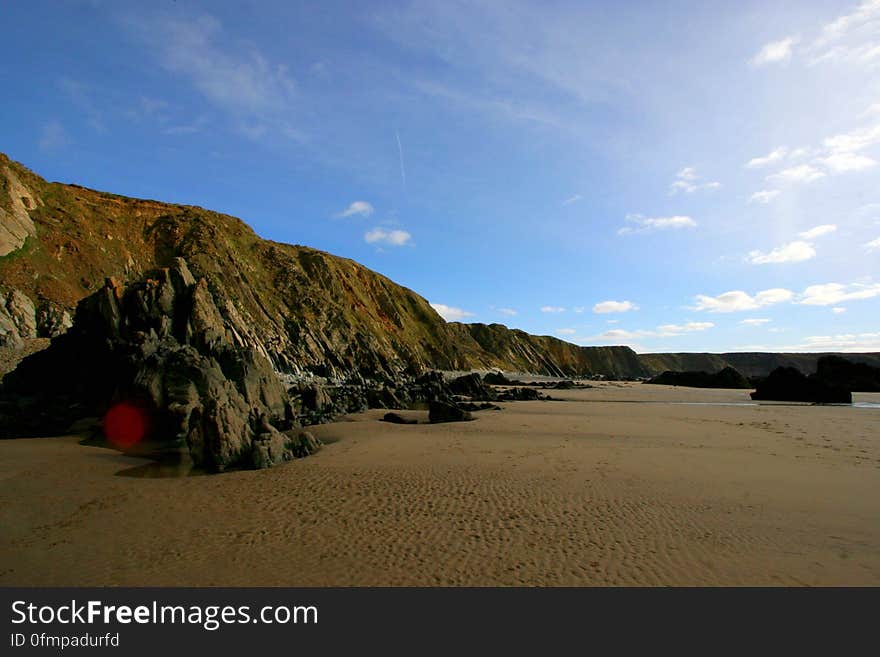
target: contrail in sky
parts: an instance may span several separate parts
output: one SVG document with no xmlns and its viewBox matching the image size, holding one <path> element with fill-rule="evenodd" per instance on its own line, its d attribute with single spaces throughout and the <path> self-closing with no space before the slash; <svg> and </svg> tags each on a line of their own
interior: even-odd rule
<svg viewBox="0 0 880 657">
<path fill-rule="evenodd" d="M 401 175 L 404 188 L 406 188 L 406 176 L 405 171 L 403 154 L 401 141 L 400 139 L 399 132 L 396 129 L 395 132 L 399 153 Z"/>
</svg>

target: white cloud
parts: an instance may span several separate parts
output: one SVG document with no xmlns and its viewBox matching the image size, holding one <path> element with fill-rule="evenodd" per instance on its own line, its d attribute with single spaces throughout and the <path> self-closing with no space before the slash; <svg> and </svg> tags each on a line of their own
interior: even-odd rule
<svg viewBox="0 0 880 657">
<path fill-rule="evenodd" d="M 436 303 L 430 303 L 431 307 L 445 320 L 449 322 L 458 321 L 467 317 L 473 316 L 473 313 L 461 309 L 456 307 L 452 307 L 444 304 Z"/>
<path fill-rule="evenodd" d="M 834 314 L 842 314 L 846 312 L 848 310 L 844 307 L 841 307 L 837 306 L 839 307 L 834 307 L 831 309 Z"/>
<path fill-rule="evenodd" d="M 716 181 L 702 183 L 698 182 L 700 177 L 696 174 L 696 169 L 692 167 L 685 167 L 678 172 L 675 179 L 670 188 L 670 192 L 673 194 L 680 192 L 693 193 L 701 189 L 716 189 L 721 187 L 720 183 Z"/>
<path fill-rule="evenodd" d="M 658 326 L 655 330 L 647 330 L 641 329 L 632 331 L 624 329 L 610 329 L 597 336 L 593 338 L 605 341 L 626 340 L 638 339 L 648 337 L 662 338 L 675 337 L 694 332 L 704 331 L 714 327 L 716 324 L 709 322 L 689 322 L 680 325 L 674 324 L 667 324 Z"/>
<path fill-rule="evenodd" d="M 579 194 L 576 194 L 564 200 L 561 204 L 563 206 L 567 206 L 582 200 L 583 197 Z"/>
<path fill-rule="evenodd" d="M 581 306 L 577 306 L 572 308 L 573 312 L 580 314 L 584 312 L 585 312 L 586 308 Z"/>
<path fill-rule="evenodd" d="M 791 300 L 794 296 L 794 292 L 781 288 L 774 288 L 759 292 L 753 296 L 739 290 L 729 291 L 714 297 L 706 295 L 699 295 L 695 296 L 696 304 L 692 309 L 698 311 L 719 312 L 724 313 L 751 310 Z"/>
<path fill-rule="evenodd" d="M 696 227 L 697 222 L 688 216 L 654 217 L 646 217 L 636 214 L 626 216 L 626 220 L 635 225 L 631 226 L 626 226 L 618 230 L 619 235 L 654 232 L 660 230 L 688 228 Z"/>
<path fill-rule="evenodd" d="M 507 316 L 515 316 L 519 313 L 514 309 L 508 308 L 498 308 L 497 310 L 498 312 Z"/>
<path fill-rule="evenodd" d="M 838 152 L 817 160 L 835 173 L 843 173 L 855 171 L 860 171 L 877 166 L 877 161 L 867 156 L 849 152 Z"/>
<path fill-rule="evenodd" d="M 566 309 L 564 307 L 548 306 L 542 306 L 540 309 L 541 312 L 546 313 L 560 313 L 565 312 Z"/>
<path fill-rule="evenodd" d="M 827 351 L 850 352 L 873 352 L 880 351 L 880 333 L 860 333 L 858 334 L 842 334 L 827 336 L 812 336 L 804 338 L 802 343 L 784 347 L 788 351 L 818 351 L 823 352 Z"/>
<path fill-rule="evenodd" d="M 610 300 L 598 303 L 593 306 L 593 312 L 598 314 L 617 313 L 627 312 L 633 310 L 637 310 L 638 306 L 629 301 L 616 301 Z"/>
<path fill-rule="evenodd" d="M 829 306 L 836 305 L 848 301 L 868 299 L 880 296 L 880 284 L 855 284 L 845 285 L 837 283 L 808 286 L 799 297 L 798 303 L 805 305 Z"/>
<path fill-rule="evenodd" d="M 777 179 L 784 182 L 799 183 L 808 183 L 823 178 L 826 174 L 811 165 L 804 164 L 785 169 L 775 174 L 768 176 L 767 179 Z"/>
<path fill-rule="evenodd" d="M 864 244 L 864 248 L 871 252 L 878 250 L 880 250 L 880 237 Z"/>
<path fill-rule="evenodd" d="M 876 43 L 877 25 L 880 20 L 880 2 L 876 0 L 864 0 L 853 12 L 840 16 L 824 26 L 820 35 L 810 46 L 811 57 L 810 64 L 816 64 L 822 62 L 846 62 L 854 64 L 865 64 L 880 56 L 880 45 Z"/>
<path fill-rule="evenodd" d="M 778 247 L 767 253 L 757 250 L 752 251 L 748 254 L 747 261 L 751 264 L 777 264 L 801 262 L 815 257 L 816 252 L 812 244 L 804 241 L 795 241 L 788 244 Z"/>
<path fill-rule="evenodd" d="M 770 322 L 770 319 L 762 318 L 750 318 L 739 321 L 739 323 L 743 325 L 752 326 L 761 326 Z"/>
<path fill-rule="evenodd" d="M 374 213 L 374 208 L 368 201 L 354 201 L 344 210 L 333 216 L 340 218 L 344 218 L 358 215 L 364 217 L 368 217 Z"/>
<path fill-rule="evenodd" d="M 745 166 L 748 168 L 757 168 L 772 164 L 784 158 L 788 152 L 787 147 L 778 147 L 765 156 L 757 157 L 748 161 Z"/>
<path fill-rule="evenodd" d="M 602 340 L 628 340 L 640 338 L 653 335 L 653 332 L 639 331 L 630 331 L 623 329 L 611 329 L 595 337 Z"/>
<path fill-rule="evenodd" d="M 780 192 L 779 190 L 762 190 L 751 195 L 749 199 L 749 203 L 756 203 L 766 204 L 770 202 L 778 196 Z"/>
<path fill-rule="evenodd" d="M 688 322 L 682 325 L 669 324 L 663 325 L 657 327 L 658 337 L 670 337 L 692 332 L 704 331 L 715 326 L 712 322 Z"/>
<path fill-rule="evenodd" d="M 823 141 L 824 146 L 832 152 L 837 153 L 851 153 L 857 151 L 863 150 L 880 143 L 880 123 L 872 126 L 855 130 L 851 132 L 837 135 L 833 137 L 827 138 Z"/>
<path fill-rule="evenodd" d="M 753 66 L 761 66 L 772 63 L 783 62 L 787 62 L 791 58 L 793 46 L 799 41 L 798 37 L 791 36 L 780 40 L 768 43 L 762 47 L 760 51 L 749 61 Z"/>
<path fill-rule="evenodd" d="M 382 228 L 376 228 L 364 234 L 364 239 L 367 243 L 374 244 L 378 244 L 397 247 L 409 244 L 412 236 L 409 232 L 401 230 L 395 230 L 387 231 Z"/>
<path fill-rule="evenodd" d="M 800 237 L 806 240 L 811 240 L 824 235 L 837 231 L 837 226 L 833 224 L 823 224 L 803 232 L 799 233 L 799 237 Z"/>
<path fill-rule="evenodd" d="M 556 330 L 556 333 L 560 335 L 574 335 L 577 333 L 576 329 L 570 328 L 561 328 Z"/>
<path fill-rule="evenodd" d="M 880 115 L 880 103 L 875 103 L 868 107 L 860 116 L 860 118 L 869 116 Z"/>
</svg>

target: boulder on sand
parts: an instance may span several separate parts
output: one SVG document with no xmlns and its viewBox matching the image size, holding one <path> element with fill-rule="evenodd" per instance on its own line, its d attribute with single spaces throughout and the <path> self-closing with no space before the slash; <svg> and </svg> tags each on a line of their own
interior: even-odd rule
<svg viewBox="0 0 880 657">
<path fill-rule="evenodd" d="M 473 419 L 471 413 L 460 408 L 456 405 L 441 401 L 431 401 L 429 404 L 429 419 L 431 423 L 455 422 L 462 421 L 469 421 Z"/>
<path fill-rule="evenodd" d="M 403 416 L 398 413 L 394 412 L 389 412 L 384 415 L 383 421 L 391 423 L 400 424 L 418 424 L 418 420 L 414 418 L 408 418 Z"/>
</svg>

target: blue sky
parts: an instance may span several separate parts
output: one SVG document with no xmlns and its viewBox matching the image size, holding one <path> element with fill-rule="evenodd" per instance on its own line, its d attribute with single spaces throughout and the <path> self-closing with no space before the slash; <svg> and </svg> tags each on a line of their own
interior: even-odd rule
<svg viewBox="0 0 880 657">
<path fill-rule="evenodd" d="M 358 261 L 421 293 L 451 320 L 496 322 L 585 344 L 628 344 L 640 351 L 880 350 L 880 0 L 848 2 L 349 2 L 31 2 L 2 4 L 0 149 L 45 177 L 133 196 L 199 205 L 242 217 L 263 237 L 320 248 Z"/>
</svg>

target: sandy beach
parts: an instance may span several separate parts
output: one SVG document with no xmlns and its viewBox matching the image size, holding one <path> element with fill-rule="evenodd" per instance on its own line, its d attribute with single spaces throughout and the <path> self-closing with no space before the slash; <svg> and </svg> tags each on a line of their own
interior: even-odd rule
<svg viewBox="0 0 880 657">
<path fill-rule="evenodd" d="M 608 382 L 586 390 L 548 391 L 564 401 L 506 402 L 502 411 L 482 411 L 474 422 L 436 425 L 392 425 L 378 421 L 384 411 L 372 411 L 312 430 L 329 444 L 317 455 L 267 470 L 172 478 L 140 478 L 117 474 L 149 463 L 108 449 L 80 445 L 78 436 L 0 441 L 0 585 L 271 586 L 387 585 L 880 585 L 880 408 L 783 405 L 712 405 L 748 403 L 748 391 L 691 389 Z M 880 395 L 863 395 L 857 401 L 880 402 Z"/>
</svg>

